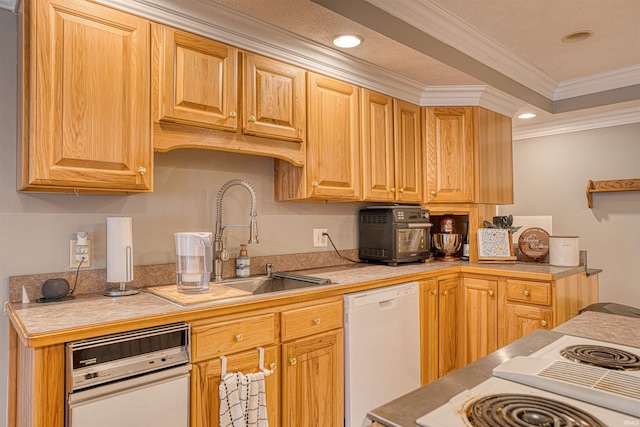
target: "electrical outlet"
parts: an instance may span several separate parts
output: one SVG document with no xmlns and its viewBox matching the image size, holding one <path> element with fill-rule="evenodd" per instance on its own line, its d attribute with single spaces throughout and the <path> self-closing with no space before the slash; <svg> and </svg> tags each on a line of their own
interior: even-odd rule
<svg viewBox="0 0 640 427">
<path fill-rule="evenodd" d="M 322 233 L 327 233 L 327 229 L 313 229 L 313 247 L 327 247 L 327 236 Z"/>
<path fill-rule="evenodd" d="M 80 265 L 80 261 L 82 261 L 81 268 L 86 268 L 90 267 L 91 263 L 91 240 L 87 240 L 87 245 L 77 245 L 77 240 L 70 240 L 70 254 L 69 252 L 70 260 L 70 268 L 75 269 Z"/>
</svg>

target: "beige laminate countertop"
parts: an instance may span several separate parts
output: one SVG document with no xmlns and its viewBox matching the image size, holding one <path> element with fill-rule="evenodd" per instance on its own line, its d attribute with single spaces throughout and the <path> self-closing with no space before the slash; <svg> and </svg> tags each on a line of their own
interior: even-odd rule
<svg viewBox="0 0 640 427">
<path fill-rule="evenodd" d="M 100 294 L 79 295 L 73 300 L 45 304 L 33 303 L 9 303 L 8 313 L 24 344 L 31 347 L 54 344 L 111 333 L 180 321 L 187 321 L 259 308 L 337 296 L 347 293 L 450 273 L 470 273 L 502 275 L 531 278 L 542 280 L 555 280 L 584 272 L 585 267 L 557 267 L 544 264 L 519 263 L 513 264 L 481 264 L 465 262 L 432 262 L 404 264 L 397 266 L 363 264 L 307 270 L 304 274 L 331 279 L 333 284 L 295 290 L 248 296 L 193 305 L 183 306 L 144 291 L 136 295 L 121 297 L 106 297 Z M 104 332 L 105 325 L 109 325 L 109 332 Z"/>
</svg>

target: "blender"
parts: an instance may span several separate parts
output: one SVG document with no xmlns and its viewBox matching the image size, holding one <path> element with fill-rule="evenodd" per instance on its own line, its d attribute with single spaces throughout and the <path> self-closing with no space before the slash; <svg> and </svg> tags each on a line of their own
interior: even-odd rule
<svg viewBox="0 0 640 427">
<path fill-rule="evenodd" d="M 209 290 L 212 268 L 212 263 L 213 245 L 211 232 L 183 232 L 179 233 L 174 233 L 176 252 L 176 281 L 178 293 L 204 293 Z"/>
</svg>

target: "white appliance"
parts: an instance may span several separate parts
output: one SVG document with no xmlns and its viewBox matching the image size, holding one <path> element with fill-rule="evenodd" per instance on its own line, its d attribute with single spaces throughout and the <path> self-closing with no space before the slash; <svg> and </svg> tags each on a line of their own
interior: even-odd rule
<svg viewBox="0 0 640 427">
<path fill-rule="evenodd" d="M 582 426 L 599 425 L 617 426 L 640 425 L 640 369 L 640 348 L 569 336 L 564 336 L 527 357 L 516 357 L 496 367 L 493 372 L 494 377 L 454 397 L 446 404 L 416 420 L 417 424 L 424 427 L 457 426 L 472 426 L 468 420 L 470 409 L 474 403 L 490 395 L 505 393 L 515 393 L 529 395 L 570 405 L 585 417 L 584 424 L 572 424 Z M 526 399 L 521 398 L 510 406 L 520 414 L 512 416 L 530 417 L 529 422 L 517 425 L 544 425 L 543 418 L 556 410 L 555 414 L 574 417 L 577 413 L 556 409 L 550 410 L 545 402 L 542 410 L 529 405 L 525 410 L 518 405 Z M 599 360 L 610 368 L 591 365 Z M 629 369 L 623 371 L 615 365 L 619 364 Z M 506 425 L 494 421 L 492 425 Z M 502 409 L 491 413 L 504 413 Z M 482 411 L 489 412 L 486 407 Z"/>
<path fill-rule="evenodd" d="M 417 281 L 409 283 L 344 295 L 345 319 L 345 427 L 358 427 L 371 424 L 365 417 L 368 411 L 415 389 L 420 386 L 420 335 L 419 290 Z"/>
<path fill-rule="evenodd" d="M 143 426 L 166 427 L 189 427 L 190 371 L 190 326 L 185 322 L 172 324 L 71 342 L 66 345 L 66 368 L 67 374 L 65 384 L 67 392 L 66 427 L 136 427 Z"/>
</svg>

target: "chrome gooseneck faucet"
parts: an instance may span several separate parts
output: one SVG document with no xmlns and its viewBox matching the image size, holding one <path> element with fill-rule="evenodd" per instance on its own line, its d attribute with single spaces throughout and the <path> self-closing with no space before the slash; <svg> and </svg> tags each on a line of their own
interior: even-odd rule
<svg viewBox="0 0 640 427">
<path fill-rule="evenodd" d="M 240 179 L 235 179 L 227 182 L 219 190 L 216 201 L 216 222 L 214 240 L 214 245 L 215 257 L 213 263 L 214 282 L 222 281 L 222 271 L 223 261 L 228 260 L 229 256 L 226 250 L 223 239 L 223 232 L 225 227 L 249 227 L 250 231 L 249 244 L 254 243 L 259 243 L 258 239 L 257 230 L 256 196 L 253 187 L 247 181 Z M 249 191 L 251 197 L 250 220 L 250 224 L 232 224 L 222 225 L 222 201 L 225 193 L 231 186 L 239 185 L 245 188 Z"/>
</svg>

